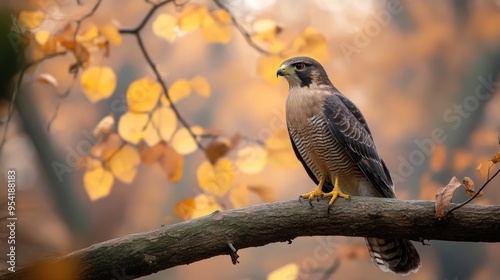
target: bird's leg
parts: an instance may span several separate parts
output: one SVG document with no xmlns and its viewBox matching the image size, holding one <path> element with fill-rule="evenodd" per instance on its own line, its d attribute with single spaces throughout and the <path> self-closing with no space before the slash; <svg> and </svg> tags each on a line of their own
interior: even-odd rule
<svg viewBox="0 0 500 280">
<path fill-rule="evenodd" d="M 312 207 L 312 203 L 311 202 L 314 198 L 323 194 L 322 188 L 325 181 L 324 177 L 323 176 L 320 180 L 319 184 L 318 184 L 316 189 L 308 193 L 302 194 L 299 198 L 309 199 L 309 202 Z"/>
<path fill-rule="evenodd" d="M 334 187 L 332 191 L 323 195 L 323 197 L 332 197 L 329 202 L 329 208 L 339 196 L 345 199 L 350 199 L 350 196 L 341 192 L 338 183 L 338 177 L 335 177 L 334 183 Z"/>
</svg>

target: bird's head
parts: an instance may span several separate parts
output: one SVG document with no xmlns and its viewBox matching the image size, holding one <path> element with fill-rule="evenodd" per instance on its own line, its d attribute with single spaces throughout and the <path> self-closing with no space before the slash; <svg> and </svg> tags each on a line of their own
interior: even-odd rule
<svg viewBox="0 0 500 280">
<path fill-rule="evenodd" d="M 309 57 L 295 57 L 284 61 L 281 65 L 277 72 L 277 76 L 284 76 L 287 80 L 289 84 L 290 88 L 298 86 L 303 87 L 319 87 L 322 85 L 328 86 L 332 86 L 326 72 L 320 63 L 313 59 Z"/>
</svg>

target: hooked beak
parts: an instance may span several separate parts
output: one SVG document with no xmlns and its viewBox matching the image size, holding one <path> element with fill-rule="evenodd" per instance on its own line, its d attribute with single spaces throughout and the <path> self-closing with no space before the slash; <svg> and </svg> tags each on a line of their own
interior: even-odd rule
<svg viewBox="0 0 500 280">
<path fill-rule="evenodd" d="M 287 70 L 285 65 L 281 65 L 280 69 L 278 69 L 277 73 L 277 77 L 280 76 L 284 76 L 290 74 Z"/>
</svg>

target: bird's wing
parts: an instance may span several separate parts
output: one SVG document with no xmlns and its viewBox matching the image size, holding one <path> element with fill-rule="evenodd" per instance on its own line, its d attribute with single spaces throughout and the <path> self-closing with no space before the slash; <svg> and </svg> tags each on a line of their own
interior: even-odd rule
<svg viewBox="0 0 500 280">
<path fill-rule="evenodd" d="M 289 129 L 291 128 L 288 128 L 288 133 L 290 137 L 291 142 L 294 152 L 296 156 L 302 164 L 307 173 L 312 180 L 317 186 L 319 182 L 319 180 L 315 176 L 311 169 L 310 169 L 305 161 L 301 155 L 293 139 L 292 133 L 295 133 Z"/>
<path fill-rule="evenodd" d="M 393 184 L 388 170 L 384 162 L 377 152 L 372 136 L 365 120 L 359 109 L 347 98 L 339 93 L 328 95 L 325 101 L 324 110 L 325 117 L 329 128 L 334 137 L 343 147 L 347 152 L 350 157 L 356 164 L 382 197 L 396 197 L 392 188 Z"/>
</svg>

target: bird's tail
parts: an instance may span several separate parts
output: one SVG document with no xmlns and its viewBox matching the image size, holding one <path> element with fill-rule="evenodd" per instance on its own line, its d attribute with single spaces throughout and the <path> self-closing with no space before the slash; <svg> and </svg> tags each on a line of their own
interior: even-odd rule
<svg viewBox="0 0 500 280">
<path fill-rule="evenodd" d="M 417 272 L 421 265 L 419 254 L 411 242 L 405 239 L 389 239 L 367 238 L 366 240 L 370 256 L 376 265 L 383 271 L 391 271 L 397 274 L 407 275 L 411 272 Z"/>
</svg>

